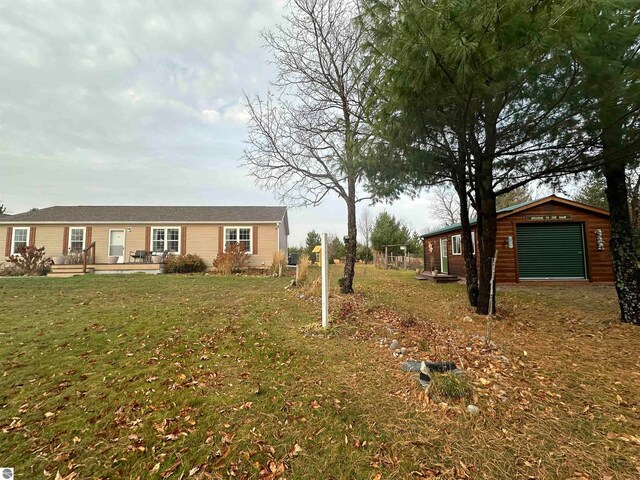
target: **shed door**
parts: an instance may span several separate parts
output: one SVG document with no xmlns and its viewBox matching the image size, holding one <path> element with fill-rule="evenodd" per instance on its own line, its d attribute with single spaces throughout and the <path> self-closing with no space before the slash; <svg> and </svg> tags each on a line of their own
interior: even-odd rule
<svg viewBox="0 0 640 480">
<path fill-rule="evenodd" d="M 517 249 L 519 273 L 519 279 L 582 279 L 586 278 L 583 225 L 579 223 L 564 224 L 548 223 L 540 224 L 518 224 L 516 229 L 517 237 Z"/>
<path fill-rule="evenodd" d="M 443 237 L 440 241 L 441 264 L 441 272 L 447 274 L 449 273 L 448 266 L 447 239 Z"/>
</svg>

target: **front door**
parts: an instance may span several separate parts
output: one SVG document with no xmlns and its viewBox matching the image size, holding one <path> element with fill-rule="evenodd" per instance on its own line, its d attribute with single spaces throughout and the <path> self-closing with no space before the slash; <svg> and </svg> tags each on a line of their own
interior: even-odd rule
<svg viewBox="0 0 640 480">
<path fill-rule="evenodd" d="M 109 256 L 119 256 L 119 262 L 123 261 L 124 257 L 125 241 L 125 230 L 110 230 L 109 235 Z"/>
<path fill-rule="evenodd" d="M 441 272 L 447 274 L 448 274 L 448 266 L 447 243 L 447 239 L 443 237 L 440 241 L 440 245 L 441 267 Z"/>
</svg>

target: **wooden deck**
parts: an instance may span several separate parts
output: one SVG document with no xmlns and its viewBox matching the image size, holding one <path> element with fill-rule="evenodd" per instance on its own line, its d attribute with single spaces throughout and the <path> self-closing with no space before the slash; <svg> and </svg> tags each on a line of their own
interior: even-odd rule
<svg viewBox="0 0 640 480">
<path fill-rule="evenodd" d="M 439 273 L 436 277 L 433 277 L 430 271 L 423 271 L 419 273 L 414 277 L 418 280 L 426 280 L 431 281 L 435 283 L 452 283 L 457 282 L 461 279 L 455 275 L 451 275 Z"/>
<path fill-rule="evenodd" d="M 164 273 L 164 266 L 161 264 L 147 263 L 124 263 L 120 264 L 93 264 L 87 265 L 87 270 L 86 274 L 123 274 L 136 273 L 157 274 Z M 60 278 L 85 275 L 82 264 L 74 264 L 72 265 L 67 264 L 63 265 L 53 265 L 51 272 L 47 276 L 49 277 Z"/>
</svg>

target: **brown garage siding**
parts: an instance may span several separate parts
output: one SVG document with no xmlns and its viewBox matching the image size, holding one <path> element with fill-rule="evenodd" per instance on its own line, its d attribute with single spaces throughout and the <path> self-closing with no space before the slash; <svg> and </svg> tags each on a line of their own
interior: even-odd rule
<svg viewBox="0 0 640 480">
<path fill-rule="evenodd" d="M 562 202 L 551 200 L 516 213 L 503 213 L 498 217 L 496 245 L 498 252 L 498 260 L 496 266 L 496 279 L 498 283 L 511 283 L 518 282 L 518 268 L 516 227 L 518 223 L 546 223 L 526 219 L 527 216 L 544 215 L 571 215 L 570 223 L 580 223 L 584 225 L 587 270 L 588 280 L 595 282 L 610 282 L 614 281 L 609 244 L 610 238 L 610 222 L 607 214 L 576 206 L 568 205 Z M 427 245 L 429 241 L 434 242 L 434 264 L 439 270 L 440 266 L 440 238 L 448 238 L 449 273 L 462 277 L 465 275 L 463 256 L 452 256 L 451 251 L 451 237 L 462 233 L 459 229 L 432 237 L 424 238 L 424 247 L 426 263 L 425 268 L 430 269 L 430 256 Z M 598 228 L 602 231 L 605 248 L 601 251 L 597 250 L 595 232 Z M 510 235 L 513 240 L 514 248 L 510 250 L 507 246 Z M 476 232 L 476 252 L 478 252 L 477 237 Z"/>
</svg>

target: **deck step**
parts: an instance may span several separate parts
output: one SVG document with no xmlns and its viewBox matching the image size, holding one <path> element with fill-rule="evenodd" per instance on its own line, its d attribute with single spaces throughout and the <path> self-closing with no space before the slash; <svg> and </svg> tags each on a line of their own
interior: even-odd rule
<svg viewBox="0 0 640 480">
<path fill-rule="evenodd" d="M 57 265 L 56 264 L 52 265 L 52 270 L 61 271 L 74 270 L 78 269 L 82 270 L 83 266 L 82 264 L 67 264 Z M 95 267 L 91 264 L 87 264 L 87 269 L 91 268 Z"/>
<path fill-rule="evenodd" d="M 51 272 L 46 276 L 56 278 L 64 278 L 68 277 L 75 276 L 85 275 L 82 265 L 74 264 L 70 264 L 68 265 L 52 265 Z M 87 266 L 86 270 L 86 274 L 95 273 L 95 268 L 92 266 Z"/>
</svg>

